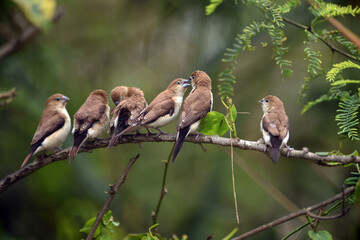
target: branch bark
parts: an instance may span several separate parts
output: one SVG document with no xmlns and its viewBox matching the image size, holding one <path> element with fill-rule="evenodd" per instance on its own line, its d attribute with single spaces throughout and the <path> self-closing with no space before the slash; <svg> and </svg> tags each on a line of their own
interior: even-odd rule
<svg viewBox="0 0 360 240">
<path fill-rule="evenodd" d="M 48 156 L 44 155 L 41 155 L 33 162 L 4 177 L 0 182 L 0 193 L 6 190 L 14 183 L 43 167 L 54 162 L 67 159 L 70 149 L 68 148 Z M 285 149 L 281 149 L 281 155 L 285 157 L 309 160 L 317 164 L 325 166 L 339 166 L 351 163 L 360 163 L 360 158 L 353 155 L 349 156 L 331 155 L 319 155 L 315 153 L 309 152 L 307 148 L 303 148 L 302 150 L 296 150 L 288 151 Z M 233 139 L 216 136 L 194 135 L 189 135 L 185 141 L 187 142 L 212 144 L 224 146 L 230 146 L 232 140 L 233 147 L 244 150 L 249 150 L 261 152 L 269 155 L 269 149 L 267 149 L 266 145 L 258 141 L 258 142 L 240 139 L 239 138 Z M 125 135 L 117 141 L 116 145 L 122 144 L 150 142 L 175 142 L 176 136 L 175 132 L 168 134 L 161 134 L 158 136 L 155 134 Z M 103 139 L 99 139 L 85 142 L 78 152 L 92 152 L 92 150 L 100 148 L 107 148 L 110 138 Z M 21 160 L 19 162 L 20 165 Z"/>
<path fill-rule="evenodd" d="M 269 223 L 263 225 L 250 231 L 238 236 L 231 239 L 232 240 L 241 240 L 247 238 L 265 230 L 273 227 L 285 222 L 303 215 L 308 215 L 308 213 L 320 208 L 321 208 L 340 199 L 344 198 L 344 196 L 348 195 L 355 191 L 355 187 L 353 185 L 342 192 L 326 200 L 312 206 L 308 207 L 275 220 Z M 331 218 L 326 218 L 329 219 Z"/>
<path fill-rule="evenodd" d="M 17 38 L 11 40 L 4 44 L 0 47 L 0 60 L 1 60 L 6 57 L 20 49 L 20 48 L 28 42 L 34 37 L 41 32 L 41 30 L 33 25 L 31 25 L 26 29 L 25 29 L 21 35 Z M 55 22 L 59 20 L 63 14 L 64 13 L 63 9 L 59 8 L 55 10 L 55 13 L 53 18 L 53 22 Z"/>
<path fill-rule="evenodd" d="M 98 215 L 88 235 L 87 236 L 86 240 L 91 240 L 99 224 L 109 207 L 121 185 L 126 181 L 126 177 L 130 169 L 133 165 L 140 155 L 139 153 L 138 155 L 130 159 L 129 163 L 128 163 L 123 172 L 121 176 L 118 180 L 115 186 L 110 186 L 109 195 L 104 205 Z"/>
</svg>

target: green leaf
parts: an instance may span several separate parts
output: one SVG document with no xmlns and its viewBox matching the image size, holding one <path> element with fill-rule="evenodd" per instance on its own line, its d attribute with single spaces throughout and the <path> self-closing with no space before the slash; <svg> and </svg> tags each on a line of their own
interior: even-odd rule
<svg viewBox="0 0 360 240">
<path fill-rule="evenodd" d="M 145 233 L 141 233 L 143 234 L 129 234 L 122 240 L 142 240 L 142 238 L 147 236 L 147 234 Z"/>
<path fill-rule="evenodd" d="M 229 111 L 229 120 L 233 123 L 235 122 L 237 115 L 237 111 L 235 105 L 232 105 Z"/>
<path fill-rule="evenodd" d="M 102 235 L 104 234 L 100 235 L 95 239 L 98 240 L 112 240 L 112 238 L 108 235 Z"/>
<path fill-rule="evenodd" d="M 360 203 L 360 181 L 358 181 L 355 188 L 355 194 L 354 192 L 355 197 L 355 201 L 359 203 Z"/>
<path fill-rule="evenodd" d="M 205 135 L 217 135 L 221 136 L 225 134 L 229 129 L 229 128 L 225 120 L 225 116 L 222 114 L 218 112 L 214 111 L 208 113 L 206 117 L 202 119 L 198 131 L 204 134 Z"/>
<path fill-rule="evenodd" d="M 41 29 L 46 30 L 49 28 L 50 24 L 55 12 L 56 2 L 55 0 L 13 0 L 19 7 L 27 19 L 39 28 L 43 28 Z"/>
<path fill-rule="evenodd" d="M 82 228 L 78 231 L 88 234 L 90 232 L 91 228 L 93 225 L 96 219 L 96 217 L 94 217 L 92 218 L 86 222 L 86 223 L 83 228 Z M 94 234 L 94 237 L 97 237 L 100 233 L 100 226 L 98 226 Z"/>
<path fill-rule="evenodd" d="M 309 237 L 313 240 L 332 240 L 332 237 L 330 233 L 324 230 L 320 231 L 316 233 L 312 230 L 308 231 L 308 233 Z"/>
</svg>

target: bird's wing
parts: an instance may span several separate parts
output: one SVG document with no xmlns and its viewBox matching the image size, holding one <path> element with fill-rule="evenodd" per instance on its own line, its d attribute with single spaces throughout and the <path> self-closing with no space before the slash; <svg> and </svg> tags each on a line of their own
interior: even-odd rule
<svg viewBox="0 0 360 240">
<path fill-rule="evenodd" d="M 160 117 L 167 115 L 167 114 L 172 115 L 174 112 L 175 107 L 175 103 L 170 97 L 169 99 L 158 102 L 152 106 L 151 110 L 150 111 L 146 111 L 146 114 L 143 115 L 143 119 L 141 122 L 142 125 L 151 123 L 155 121 Z"/>
<path fill-rule="evenodd" d="M 106 111 L 106 105 L 104 104 L 99 104 L 93 105 L 89 102 L 85 102 L 83 106 L 78 110 L 74 116 L 76 120 L 75 122 L 74 120 L 74 127 L 75 131 L 79 131 L 80 134 L 87 130 L 96 122 L 100 120 L 105 113 Z"/>
<path fill-rule="evenodd" d="M 267 131 L 273 136 L 279 136 L 280 132 L 279 131 L 280 121 L 277 114 L 275 113 L 267 113 L 263 118 L 262 125 L 263 123 L 263 129 Z"/>
<path fill-rule="evenodd" d="M 50 135 L 63 127 L 65 123 L 65 117 L 60 114 L 56 112 L 54 112 L 49 116 L 45 116 L 49 119 L 41 119 L 40 123 L 39 124 L 32 140 L 31 145 L 33 145 L 38 142 L 43 140 Z M 44 117 L 43 115 L 42 118 Z"/>
<path fill-rule="evenodd" d="M 180 129 L 191 125 L 192 124 L 205 117 L 207 113 L 211 110 L 211 101 L 212 101 L 210 92 L 198 92 L 194 91 L 196 92 L 191 93 L 186 99 L 183 106 L 183 109 L 179 118 L 178 125 L 178 129 Z"/>
</svg>

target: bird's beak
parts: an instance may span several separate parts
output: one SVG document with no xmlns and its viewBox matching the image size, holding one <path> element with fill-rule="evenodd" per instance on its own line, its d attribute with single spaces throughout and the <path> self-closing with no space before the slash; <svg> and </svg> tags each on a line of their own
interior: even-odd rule
<svg viewBox="0 0 360 240">
<path fill-rule="evenodd" d="M 121 101 L 116 101 L 113 103 L 117 106 L 120 102 Z"/>
<path fill-rule="evenodd" d="M 183 85 L 182 83 L 183 88 L 186 88 L 190 86 L 192 84 L 187 83 L 190 81 L 186 79 L 183 79 Z"/>
<path fill-rule="evenodd" d="M 62 102 L 64 103 L 70 100 L 68 97 L 64 96 L 62 96 L 62 100 L 63 98 Z"/>
<path fill-rule="evenodd" d="M 264 104 L 264 99 L 263 97 L 260 101 L 259 99 L 259 103 L 262 105 Z"/>
<path fill-rule="evenodd" d="M 192 79 L 190 75 L 188 82 L 189 81 L 191 83 L 192 83 Z"/>
</svg>

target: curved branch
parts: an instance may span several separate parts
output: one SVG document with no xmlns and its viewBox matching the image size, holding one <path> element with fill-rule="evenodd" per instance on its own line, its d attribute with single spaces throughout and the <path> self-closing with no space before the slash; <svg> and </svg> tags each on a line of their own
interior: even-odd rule
<svg viewBox="0 0 360 240">
<path fill-rule="evenodd" d="M 122 175 L 121 176 L 118 180 L 115 186 L 112 185 L 110 186 L 109 195 L 104 205 L 98 214 L 94 223 L 91 229 L 86 238 L 86 240 L 90 240 L 93 239 L 93 236 L 100 222 L 108 209 L 116 194 L 120 187 L 126 180 L 127 175 L 130 169 L 133 165 L 140 155 L 139 153 L 138 155 L 130 159 L 129 163 L 127 165 L 123 171 Z"/>
<path fill-rule="evenodd" d="M 269 223 L 263 225 L 257 228 L 243 234 L 231 239 L 232 240 L 239 240 L 247 238 L 265 230 L 278 225 L 285 222 L 303 215 L 308 215 L 308 213 L 315 210 L 323 207 L 337 200 L 344 198 L 344 196 L 348 195 L 355 191 L 355 187 L 353 185 L 342 192 L 326 200 L 312 206 L 308 207 L 275 220 Z M 328 217 L 327 219 L 332 219 Z"/>
<path fill-rule="evenodd" d="M 41 168 L 51 163 L 58 161 L 67 159 L 70 149 L 68 148 L 48 156 L 44 155 L 40 155 L 35 161 L 12 173 L 3 178 L 0 182 L 0 193 L 8 189 L 7 188 L 21 179 L 27 176 Z M 302 150 L 294 150 L 288 151 L 285 149 L 281 149 L 281 155 L 286 157 L 304 159 L 312 161 L 318 165 L 333 166 L 345 165 L 351 163 L 360 163 L 360 157 L 353 156 L 327 155 L 318 155 L 315 153 L 309 152 L 307 148 L 303 148 Z M 250 141 L 237 138 L 237 139 L 224 138 L 219 136 L 189 135 L 185 141 L 187 142 L 212 144 L 224 146 L 230 146 L 232 140 L 233 147 L 237 149 L 258 151 L 269 155 L 269 149 L 267 149 L 266 145 L 260 142 Z M 152 134 L 148 135 L 144 134 L 132 135 L 125 135 L 120 139 L 119 139 L 115 145 L 132 143 L 153 142 L 175 142 L 176 136 L 175 132 L 168 134 L 159 134 L 161 135 Z M 100 139 L 88 141 L 80 148 L 79 152 L 92 152 L 92 150 L 100 148 L 107 148 L 110 138 L 103 139 Z"/>
</svg>

